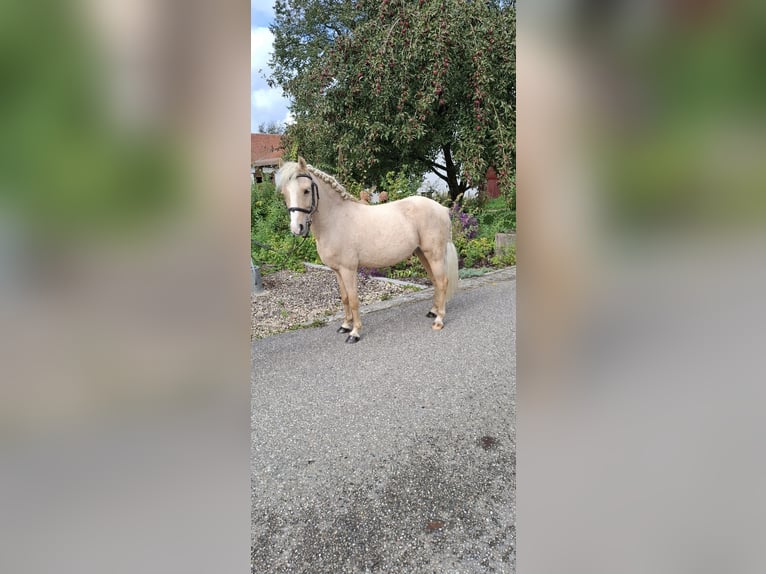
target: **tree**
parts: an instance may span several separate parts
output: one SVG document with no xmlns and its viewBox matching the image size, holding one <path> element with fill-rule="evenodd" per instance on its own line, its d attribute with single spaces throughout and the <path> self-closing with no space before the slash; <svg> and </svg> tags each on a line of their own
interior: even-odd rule
<svg viewBox="0 0 766 574">
<path fill-rule="evenodd" d="M 283 134 L 285 131 L 285 127 L 283 123 L 272 121 L 267 123 L 263 122 L 258 125 L 258 133 L 265 134 Z"/>
<path fill-rule="evenodd" d="M 275 37 L 271 82 L 280 85 L 291 100 L 295 123 L 286 129 L 287 149 L 297 149 L 317 165 L 331 167 L 338 173 L 367 185 L 378 183 L 388 171 L 400 171 L 420 175 L 429 169 L 447 183 L 453 201 L 471 185 L 482 181 L 490 164 L 496 167 L 502 189 L 510 189 L 515 163 L 515 7 L 514 2 L 450 0 L 294 0 L 275 3 L 276 18 L 271 30 Z"/>
</svg>

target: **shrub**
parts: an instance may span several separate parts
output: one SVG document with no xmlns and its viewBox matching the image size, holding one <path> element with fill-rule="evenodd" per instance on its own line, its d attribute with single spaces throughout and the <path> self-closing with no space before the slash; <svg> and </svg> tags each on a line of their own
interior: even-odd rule
<svg viewBox="0 0 766 574">
<path fill-rule="evenodd" d="M 452 238 L 458 253 L 459 260 L 462 266 L 472 267 L 478 260 L 482 260 L 484 257 L 478 257 L 477 245 L 475 242 L 479 229 L 478 221 L 476 217 L 464 211 L 461 206 L 455 203 L 450 210 L 450 215 L 452 223 Z"/>
<path fill-rule="evenodd" d="M 476 237 L 479 229 L 479 224 L 477 218 L 470 214 L 463 211 L 460 205 L 454 204 L 450 211 L 450 216 L 452 223 L 452 228 L 453 240 L 457 237 L 464 237 L 467 239 L 472 239 Z"/>
<path fill-rule="evenodd" d="M 362 184 L 354 180 L 348 179 L 343 184 L 347 192 L 357 198 L 362 198 L 362 193 L 369 190 Z"/>
<path fill-rule="evenodd" d="M 401 262 L 393 266 L 380 269 L 361 267 L 357 270 L 361 277 L 366 278 L 373 276 L 386 277 L 398 279 L 405 279 L 415 277 L 426 278 L 427 274 L 425 270 L 417 256 L 413 256 L 408 259 Z"/>
<path fill-rule="evenodd" d="M 473 267 L 477 265 L 487 265 L 494 249 L 494 242 L 485 237 L 479 237 L 477 238 L 468 240 L 463 247 L 462 254 L 459 252 L 462 256 L 464 265 L 468 267 Z"/>
<path fill-rule="evenodd" d="M 404 171 L 398 172 L 390 171 L 383 177 L 379 185 L 380 190 L 388 192 L 388 201 L 393 201 L 417 194 L 420 183 L 419 179 L 409 175 Z"/>
<path fill-rule="evenodd" d="M 506 197 L 502 196 L 487 200 L 481 208 L 474 204 L 467 206 L 463 206 L 465 211 L 472 214 L 477 218 L 479 225 L 479 236 L 494 239 L 495 233 L 503 233 L 516 230 L 516 212 L 512 210 Z"/>
<path fill-rule="evenodd" d="M 412 256 L 407 260 L 403 261 L 396 265 L 390 268 L 388 276 L 392 278 L 403 279 L 414 277 L 427 277 L 427 273 L 421 263 L 417 256 Z"/>
<path fill-rule="evenodd" d="M 251 230 L 254 232 L 267 228 L 272 231 L 279 232 L 289 232 L 289 221 L 287 217 L 283 200 L 277 193 L 274 184 L 269 182 L 259 183 L 253 184 L 251 191 Z"/>
<path fill-rule="evenodd" d="M 507 249 L 503 251 L 501 255 L 494 255 L 490 258 L 490 262 L 493 266 L 498 267 L 503 267 L 512 266 L 516 264 L 516 246 L 511 244 Z"/>
</svg>

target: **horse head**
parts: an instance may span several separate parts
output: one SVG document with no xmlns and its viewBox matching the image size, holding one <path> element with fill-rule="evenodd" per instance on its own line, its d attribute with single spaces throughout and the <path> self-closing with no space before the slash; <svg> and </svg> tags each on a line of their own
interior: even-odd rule
<svg viewBox="0 0 766 574">
<path fill-rule="evenodd" d="M 282 194 L 290 214 L 290 230 L 295 235 L 306 236 L 309 232 L 312 216 L 318 207 L 319 195 L 319 190 L 316 182 L 310 174 L 305 159 L 299 156 L 298 162 L 288 162 L 278 171 L 275 181 L 277 188 Z"/>
</svg>

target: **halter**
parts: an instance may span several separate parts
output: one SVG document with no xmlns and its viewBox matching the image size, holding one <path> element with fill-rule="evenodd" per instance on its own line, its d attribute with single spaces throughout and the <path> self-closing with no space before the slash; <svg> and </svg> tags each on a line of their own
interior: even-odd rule
<svg viewBox="0 0 766 574">
<path fill-rule="evenodd" d="M 297 174 L 296 179 L 301 177 L 308 178 L 311 182 L 311 207 L 308 209 L 297 207 L 289 207 L 287 212 L 300 212 L 308 214 L 310 217 L 315 212 L 318 206 L 319 193 L 317 184 L 311 176 L 307 174 Z M 309 217 L 306 222 L 308 226 L 311 222 L 311 218 Z"/>
</svg>

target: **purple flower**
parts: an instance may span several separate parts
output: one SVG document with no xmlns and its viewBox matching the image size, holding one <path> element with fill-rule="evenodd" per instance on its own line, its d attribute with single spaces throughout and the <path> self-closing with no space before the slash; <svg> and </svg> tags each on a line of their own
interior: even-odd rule
<svg viewBox="0 0 766 574">
<path fill-rule="evenodd" d="M 456 232 L 464 234 L 466 238 L 471 239 L 476 237 L 478 233 L 478 220 L 472 215 L 462 211 L 461 207 L 456 204 L 451 208 L 451 216 L 454 223 L 460 226 L 455 228 Z"/>
</svg>

